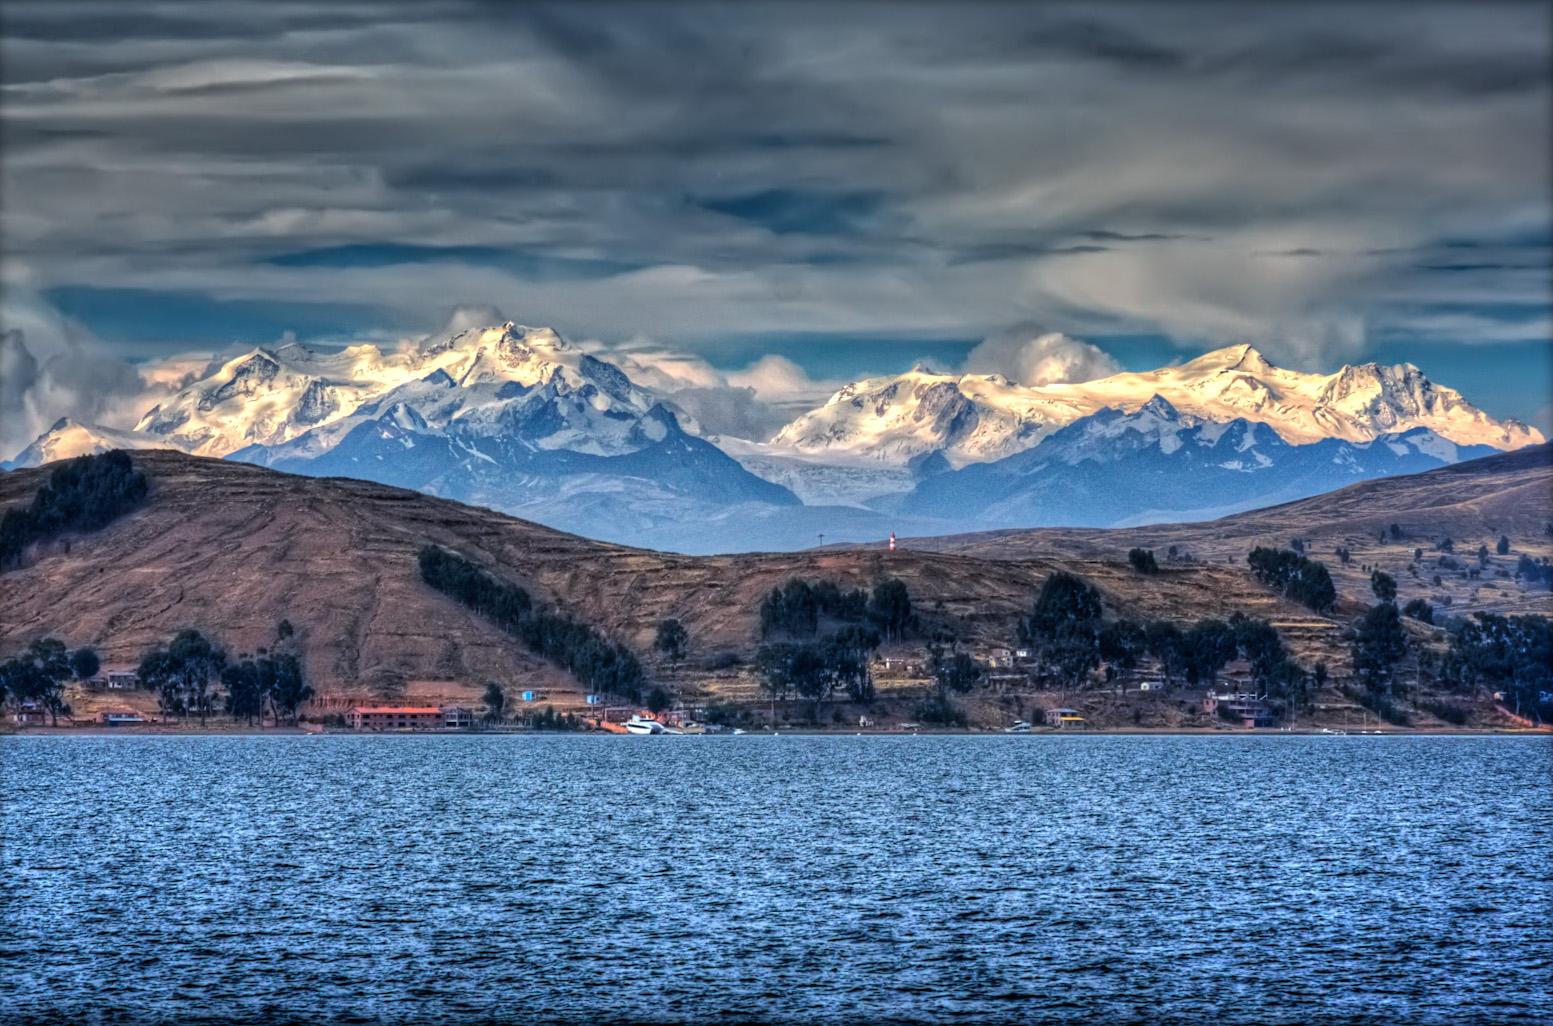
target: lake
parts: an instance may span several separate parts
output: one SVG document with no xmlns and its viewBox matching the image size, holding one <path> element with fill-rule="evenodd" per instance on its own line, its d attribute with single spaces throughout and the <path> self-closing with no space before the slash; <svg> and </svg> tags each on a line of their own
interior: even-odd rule
<svg viewBox="0 0 1553 1026">
<path fill-rule="evenodd" d="M 475 736 L 0 738 L 6 797 L 0 836 L 0 1008 L 6 1021 L 377 1021 L 1166 1022 L 1546 1022 L 1553 960 L 1553 742 L 1546 738 L 1253 736 L 753 737 Z"/>
</svg>

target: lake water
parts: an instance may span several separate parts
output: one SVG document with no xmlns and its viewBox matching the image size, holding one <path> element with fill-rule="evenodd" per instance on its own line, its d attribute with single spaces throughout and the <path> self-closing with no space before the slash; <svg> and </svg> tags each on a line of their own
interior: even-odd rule
<svg viewBox="0 0 1553 1026">
<path fill-rule="evenodd" d="M 1548 739 L 1465 737 L 325 737 L 14 737 L 0 740 L 5 795 L 0 857 L 0 1010 L 5 1021 L 376 1021 L 1171 1022 L 1547 1022 L 1553 967 L 1553 747 Z"/>
</svg>

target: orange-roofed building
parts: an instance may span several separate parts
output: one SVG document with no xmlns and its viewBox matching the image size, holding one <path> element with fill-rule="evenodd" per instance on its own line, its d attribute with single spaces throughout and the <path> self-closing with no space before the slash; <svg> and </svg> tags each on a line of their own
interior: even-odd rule
<svg viewBox="0 0 1553 1026">
<path fill-rule="evenodd" d="M 347 718 L 351 727 L 356 730 L 417 730 L 438 729 L 444 726 L 444 716 L 440 707 L 400 706 L 358 706 L 351 709 Z"/>
</svg>

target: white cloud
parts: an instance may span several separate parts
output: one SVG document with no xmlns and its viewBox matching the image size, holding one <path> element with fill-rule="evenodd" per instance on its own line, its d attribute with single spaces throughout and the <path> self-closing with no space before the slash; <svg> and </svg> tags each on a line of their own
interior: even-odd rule
<svg viewBox="0 0 1553 1026">
<path fill-rule="evenodd" d="M 1028 325 L 993 334 L 969 352 L 963 368 L 970 373 L 997 373 L 1023 385 L 1042 385 L 1054 383 L 1087 381 L 1120 372 L 1123 368 L 1111 356 L 1096 346 L 1056 332 L 1044 333 Z"/>
</svg>

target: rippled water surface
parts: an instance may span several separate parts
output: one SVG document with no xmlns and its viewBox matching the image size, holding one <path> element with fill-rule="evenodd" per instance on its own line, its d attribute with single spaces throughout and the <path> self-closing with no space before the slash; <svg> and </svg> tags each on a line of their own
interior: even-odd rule
<svg viewBox="0 0 1553 1026">
<path fill-rule="evenodd" d="M 5 794 L 0 839 L 0 1005 L 7 1021 L 267 1020 L 285 1016 L 334 1021 L 904 1021 L 1547 1022 L 1553 967 L 1553 745 L 1546 739 L 1413 737 L 333 737 L 28 737 L 0 739 Z"/>
</svg>

